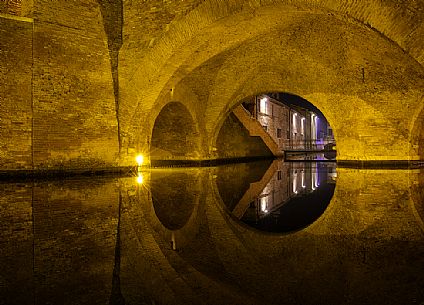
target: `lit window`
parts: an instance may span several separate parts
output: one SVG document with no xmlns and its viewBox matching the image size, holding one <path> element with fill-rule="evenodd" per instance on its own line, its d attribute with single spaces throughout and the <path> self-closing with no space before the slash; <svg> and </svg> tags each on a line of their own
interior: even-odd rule
<svg viewBox="0 0 424 305">
<path fill-rule="evenodd" d="M 259 111 L 263 113 L 267 114 L 267 101 L 268 101 L 267 97 L 264 97 L 260 99 L 260 106 Z"/>
</svg>

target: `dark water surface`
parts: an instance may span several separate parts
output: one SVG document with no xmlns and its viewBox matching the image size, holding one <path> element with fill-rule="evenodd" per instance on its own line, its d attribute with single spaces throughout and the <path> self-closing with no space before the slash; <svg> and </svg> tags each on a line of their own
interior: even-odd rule
<svg viewBox="0 0 424 305">
<path fill-rule="evenodd" d="M 335 168 L 334 163 L 296 162 L 269 161 L 230 165 L 213 168 L 157 169 L 142 172 L 139 177 L 74 179 L 0 184 L 0 304 L 303 304 L 415 304 L 424 305 L 424 172 L 419 170 L 366 170 Z"/>
</svg>

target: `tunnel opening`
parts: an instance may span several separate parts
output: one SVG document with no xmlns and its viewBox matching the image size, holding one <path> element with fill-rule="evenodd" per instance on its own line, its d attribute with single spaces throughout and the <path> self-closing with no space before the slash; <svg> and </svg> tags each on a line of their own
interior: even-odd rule
<svg viewBox="0 0 424 305">
<path fill-rule="evenodd" d="M 249 96 L 242 99 L 225 120 L 219 132 L 216 144 L 218 157 L 227 157 L 231 154 L 241 156 L 268 156 L 283 157 L 293 160 L 336 160 L 336 143 L 333 130 L 327 119 L 319 109 L 307 100 L 293 94 L 282 92 L 269 92 Z"/>
<path fill-rule="evenodd" d="M 196 125 L 188 109 L 182 104 L 178 102 L 171 102 L 164 106 L 157 117 L 154 124 L 151 141 L 150 152 L 150 157 L 152 161 L 165 160 L 196 160 L 199 156 L 199 133 Z"/>
<path fill-rule="evenodd" d="M 232 110 L 223 123 L 216 142 L 218 155 L 223 155 L 231 152 L 241 156 L 250 156 L 254 153 L 264 157 L 270 154 L 274 157 L 285 157 L 273 160 L 271 165 L 264 160 L 255 163 L 223 167 L 218 170 L 217 186 L 223 202 L 234 217 L 247 226 L 263 231 L 279 233 L 293 232 L 304 229 L 316 221 L 324 213 L 334 194 L 337 177 L 336 164 L 336 143 L 333 130 L 327 119 L 317 107 L 302 97 L 284 92 L 269 92 L 246 96 L 240 100 Z"/>
</svg>

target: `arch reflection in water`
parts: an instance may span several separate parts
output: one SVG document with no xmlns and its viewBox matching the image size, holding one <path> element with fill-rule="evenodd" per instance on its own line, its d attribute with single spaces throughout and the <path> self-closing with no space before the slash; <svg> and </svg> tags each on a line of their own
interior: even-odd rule
<svg viewBox="0 0 424 305">
<path fill-rule="evenodd" d="M 309 225 L 321 216 L 328 205 L 334 193 L 337 174 L 335 163 L 301 162 L 292 163 L 276 160 L 272 164 L 259 180 L 251 182 L 244 194 L 233 208 L 227 204 L 233 215 L 242 221 L 251 226 L 261 230 L 273 232 L 285 232 L 298 230 Z M 222 198 L 226 202 L 226 198 Z"/>
<path fill-rule="evenodd" d="M 201 181 L 199 171 L 190 170 L 156 170 L 151 172 L 151 177 L 150 184 L 152 200 L 155 213 L 163 226 L 170 230 L 176 230 L 181 229 L 187 223 L 191 216 L 195 207 L 198 203 L 201 191 Z"/>
</svg>

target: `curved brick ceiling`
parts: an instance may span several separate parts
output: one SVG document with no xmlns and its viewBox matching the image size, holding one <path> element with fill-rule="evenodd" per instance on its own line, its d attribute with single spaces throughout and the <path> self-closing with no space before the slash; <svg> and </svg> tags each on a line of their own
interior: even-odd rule
<svg viewBox="0 0 424 305">
<path fill-rule="evenodd" d="M 421 14 L 419 10 L 413 11 L 394 27 L 391 17 L 396 10 L 387 6 L 379 18 L 389 23 L 378 32 L 379 19 L 363 6 L 359 8 L 354 4 L 330 8 L 329 2 L 321 2 L 322 6 L 302 4 L 296 6 L 284 4 L 280 1 L 264 1 L 261 6 L 243 1 L 234 1 L 233 5 L 221 5 L 212 1 L 200 6 L 185 18 L 171 25 L 168 32 L 152 46 L 151 51 L 139 61 L 140 65 L 121 84 L 126 97 L 121 100 L 123 113 L 121 119 L 125 128 L 140 127 L 149 132 L 156 116 L 139 117 L 136 113 L 150 113 L 154 104 L 167 98 L 166 93 L 171 89 L 180 86 L 196 92 L 199 102 L 203 104 L 204 120 L 199 123 L 204 124 L 209 136 L 209 143 L 212 148 L 216 132 L 229 110 L 245 95 L 274 90 L 295 93 L 307 98 L 322 110 L 333 126 L 342 146 L 341 155 L 343 159 L 409 159 L 411 154 L 416 158 L 417 153 L 410 144 L 410 117 L 416 117 L 416 108 L 421 102 L 420 95 L 423 71 L 418 52 L 407 49 L 401 34 L 414 35 L 420 27 Z M 384 138 L 390 147 L 391 153 L 386 151 L 375 143 Z M 400 116 L 398 100 L 409 110 Z M 366 3 L 376 8 L 378 2 Z M 396 8 L 401 15 L 404 8 Z M 345 126 L 356 126 L 354 131 Z M 125 63 L 126 55 L 125 50 L 122 57 Z M 370 153 L 368 148 L 374 145 L 374 149 Z M 366 25 L 357 21 L 362 19 Z M 380 132 L 379 138 L 374 137 Z"/>
</svg>

